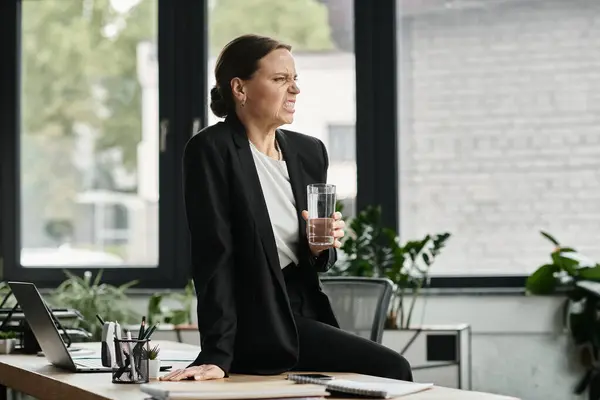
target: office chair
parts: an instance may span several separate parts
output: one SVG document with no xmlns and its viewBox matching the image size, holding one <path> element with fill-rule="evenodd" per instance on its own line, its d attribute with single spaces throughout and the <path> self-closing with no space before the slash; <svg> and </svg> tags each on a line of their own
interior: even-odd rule
<svg viewBox="0 0 600 400">
<path fill-rule="evenodd" d="M 323 285 L 323 291 L 328 295 L 334 312 L 342 329 L 348 331 L 381 344 L 387 314 L 393 293 L 393 282 L 386 278 L 350 277 L 335 277 L 325 276 L 320 278 Z"/>
</svg>

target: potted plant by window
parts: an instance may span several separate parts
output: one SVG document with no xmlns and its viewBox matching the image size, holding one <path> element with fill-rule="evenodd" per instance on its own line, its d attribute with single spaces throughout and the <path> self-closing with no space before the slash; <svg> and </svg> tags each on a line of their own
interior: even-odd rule
<svg viewBox="0 0 600 400">
<path fill-rule="evenodd" d="M 461 323 L 445 324 L 424 324 L 424 312 L 420 314 L 421 320 L 414 323 L 414 311 L 418 299 L 422 299 L 426 293 L 423 289 L 430 284 L 430 269 L 441 253 L 452 234 L 445 232 L 425 235 L 415 240 L 401 241 L 397 232 L 382 225 L 380 206 L 368 206 L 347 222 L 348 231 L 343 241 L 339 262 L 335 264 L 330 273 L 332 275 L 386 278 L 392 282 L 393 291 L 381 340 L 382 344 L 410 358 L 413 370 L 451 365 L 469 365 L 469 346 L 460 344 L 470 342 L 470 328 L 468 324 Z M 470 368 L 459 368 L 458 385 L 462 388 L 470 388 Z M 428 354 L 436 354 L 437 364 L 433 363 Z M 344 312 L 345 305 L 341 304 L 339 309 L 333 311 Z M 433 348 L 444 348 L 443 354 Z M 425 300 L 421 301 L 425 310 Z M 353 329 L 349 322 L 348 329 Z"/>
<path fill-rule="evenodd" d="M 580 380 L 575 386 L 574 393 L 581 395 L 587 390 L 590 399 L 600 399 L 600 264 L 586 258 L 571 247 L 561 245 L 552 235 L 542 231 L 541 235 L 551 243 L 552 249 L 549 262 L 542 265 L 528 277 L 526 284 L 527 293 L 533 295 L 565 294 L 565 301 L 562 309 L 564 329 L 569 335 L 576 350 L 578 360 L 586 371 Z"/>
<path fill-rule="evenodd" d="M 196 298 L 194 285 L 192 280 L 189 280 L 182 293 L 176 292 L 169 292 L 156 293 L 151 296 L 148 302 L 148 323 L 151 324 L 159 323 L 163 329 L 167 326 L 173 326 L 174 329 L 188 329 L 197 330 L 197 326 L 193 324 L 192 317 L 192 308 Z M 179 303 L 179 307 L 173 305 Z"/>
<path fill-rule="evenodd" d="M 17 333 L 10 331 L 4 331 L 0 333 L 0 354 L 10 354 L 15 349 L 17 338 Z"/>
<path fill-rule="evenodd" d="M 93 277 L 91 271 L 85 271 L 83 278 L 66 270 L 64 272 L 67 277 L 53 292 L 51 302 L 54 305 L 78 310 L 85 320 L 76 322 L 74 328 L 83 328 L 91 334 L 91 341 L 101 341 L 102 326 L 98 323 L 96 315 L 98 315 L 106 321 L 117 321 L 123 326 L 128 323 L 138 322 L 140 318 L 130 307 L 131 302 L 125 291 L 138 282 L 132 281 L 119 286 L 110 285 L 102 281 L 102 269 Z"/>
<path fill-rule="evenodd" d="M 423 287 L 429 283 L 429 269 L 450 237 L 450 233 L 442 233 L 431 235 L 426 235 L 421 239 L 409 241 L 403 244 L 394 230 L 384 227 L 381 221 L 381 208 L 377 206 L 369 206 L 355 216 L 349 224 L 349 233 L 346 237 L 341 248 L 346 258 L 344 262 L 338 263 L 330 270 L 330 275 L 376 277 L 387 277 L 395 284 L 393 303 L 388 315 L 387 329 L 409 329 L 414 307 Z M 408 301 L 407 296 L 413 297 Z"/>
</svg>

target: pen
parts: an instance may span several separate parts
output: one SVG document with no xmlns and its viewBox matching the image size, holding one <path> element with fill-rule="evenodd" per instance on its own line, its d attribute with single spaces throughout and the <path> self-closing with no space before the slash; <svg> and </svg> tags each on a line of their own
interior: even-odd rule
<svg viewBox="0 0 600 400">
<path fill-rule="evenodd" d="M 105 322 L 97 313 L 96 316 L 101 325 L 104 326 Z"/>
<path fill-rule="evenodd" d="M 132 350 L 131 343 L 132 339 L 130 331 L 127 331 L 127 344 L 129 355 L 130 371 L 132 376 L 132 380 L 135 381 L 138 379 L 137 376 L 136 365 L 134 355 Z"/>
<path fill-rule="evenodd" d="M 147 339 L 149 340 L 151 336 L 154 332 L 158 326 L 155 324 L 149 328 L 145 333 L 144 337 L 141 339 Z"/>
<path fill-rule="evenodd" d="M 144 335 L 145 325 L 146 317 L 144 316 L 143 315 L 142 320 L 138 333 L 138 338 L 140 339 L 144 339 Z"/>
</svg>

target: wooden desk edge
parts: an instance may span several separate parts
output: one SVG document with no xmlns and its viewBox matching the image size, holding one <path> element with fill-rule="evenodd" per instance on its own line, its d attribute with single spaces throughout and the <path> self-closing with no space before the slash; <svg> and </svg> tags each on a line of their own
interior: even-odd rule
<svg viewBox="0 0 600 400">
<path fill-rule="evenodd" d="M 27 369 L 28 365 L 16 365 L 3 362 L 3 358 L 12 356 L 0 356 L 0 384 L 20 392 L 42 399 L 60 399 L 103 400 L 112 400 L 116 397 L 107 397 L 105 388 L 83 387 L 77 386 L 77 383 L 66 381 L 60 377 L 85 376 L 94 376 L 98 373 L 74 373 L 61 370 L 46 364 L 47 360 L 42 357 L 17 355 L 21 357 L 31 357 L 31 368 L 38 368 L 34 370 Z M 111 388 L 119 388 L 127 398 L 143 399 L 149 397 L 139 390 L 139 385 L 115 385 L 110 382 L 110 373 L 99 373 L 99 378 L 106 379 L 106 383 L 110 383 Z M 433 390 L 440 390 L 449 395 L 462 392 L 470 393 L 474 395 L 489 396 L 491 400 L 520 400 L 514 397 L 475 391 L 466 391 L 438 386 L 434 386 Z M 233 374 L 226 381 L 233 380 L 239 382 L 251 382 L 259 380 L 270 381 L 283 379 L 288 373 L 278 375 L 261 376 Z M 200 348 L 196 346 L 167 341 L 158 341 L 163 349 L 178 351 L 185 350 L 196 351 Z M 354 377 L 358 380 L 369 380 L 370 377 L 364 375 L 347 373 L 331 373 L 342 378 L 347 375 Z M 38 371 L 46 366 L 53 370 L 53 374 L 49 375 Z M 98 344 L 92 343 L 85 345 L 93 346 Z M 416 395 L 414 399 L 422 397 Z"/>
<path fill-rule="evenodd" d="M 7 364 L 0 361 L 0 383 L 6 387 L 40 399 L 48 399 L 46 398 L 59 399 L 104 400 L 111 400 L 111 399 L 96 393 L 91 393 L 87 390 L 57 379 L 53 376 L 46 375 Z"/>
</svg>

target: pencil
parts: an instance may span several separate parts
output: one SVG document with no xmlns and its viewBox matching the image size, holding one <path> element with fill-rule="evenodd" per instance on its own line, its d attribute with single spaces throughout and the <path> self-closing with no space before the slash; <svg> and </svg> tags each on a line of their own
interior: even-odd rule
<svg viewBox="0 0 600 400">
<path fill-rule="evenodd" d="M 146 318 L 144 315 L 142 318 L 142 323 L 141 321 L 140 327 L 138 331 L 138 339 L 142 339 L 144 338 L 145 328 Z"/>
<path fill-rule="evenodd" d="M 146 331 L 144 336 L 143 339 L 147 339 L 149 340 L 151 336 L 154 332 L 156 330 L 157 326 L 155 323 L 151 328 Z"/>
</svg>

